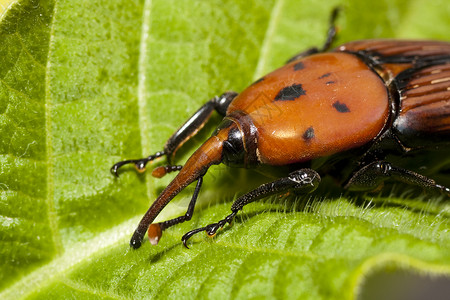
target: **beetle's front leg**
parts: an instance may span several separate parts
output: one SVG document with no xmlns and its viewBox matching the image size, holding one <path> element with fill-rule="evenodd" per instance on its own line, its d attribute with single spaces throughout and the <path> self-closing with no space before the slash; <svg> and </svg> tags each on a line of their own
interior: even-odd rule
<svg viewBox="0 0 450 300">
<path fill-rule="evenodd" d="M 216 223 L 210 224 L 204 227 L 193 230 L 187 233 L 182 237 L 182 241 L 185 247 L 188 248 L 186 243 L 188 239 L 198 232 L 205 231 L 210 236 L 214 236 L 218 229 L 222 228 L 227 223 L 231 223 L 238 211 L 243 209 L 244 206 L 250 203 L 271 195 L 284 193 L 288 191 L 296 191 L 305 194 L 314 191 L 318 186 L 321 180 L 319 174 L 315 171 L 311 169 L 300 169 L 289 174 L 288 176 L 269 183 L 264 184 L 238 198 L 233 204 L 231 208 L 232 213 L 223 219 Z"/>
<path fill-rule="evenodd" d="M 134 164 L 136 168 L 139 172 L 144 172 L 147 163 L 159 157 L 166 156 L 169 163 L 170 164 L 175 152 L 187 141 L 192 137 L 206 124 L 214 110 L 223 116 L 225 116 L 228 107 L 231 102 L 238 94 L 235 92 L 224 92 L 221 96 L 217 96 L 211 99 L 192 115 L 167 141 L 164 147 L 164 150 L 156 153 L 145 158 L 130 160 L 125 160 L 117 163 L 112 166 L 111 171 L 113 175 L 118 176 L 118 169 L 124 165 L 129 164 Z"/>
<path fill-rule="evenodd" d="M 385 161 L 376 161 L 365 166 L 356 172 L 350 179 L 345 188 L 354 191 L 370 191 L 380 187 L 385 180 L 390 179 L 425 188 L 429 190 L 434 190 L 444 194 L 450 197 L 450 188 L 438 184 L 432 179 L 412 171 L 397 167 Z"/>
<path fill-rule="evenodd" d="M 170 227 L 183 222 L 188 221 L 192 218 L 197 198 L 203 182 L 203 177 L 199 177 L 197 183 L 197 184 L 187 210 L 185 214 L 179 217 L 158 223 L 154 223 L 149 226 L 148 233 L 149 239 L 151 244 L 156 245 L 159 241 L 162 235 L 162 231 Z"/>
<path fill-rule="evenodd" d="M 330 23 L 329 28 L 327 34 L 327 38 L 324 44 L 320 49 L 316 47 L 313 47 L 299 53 L 294 56 L 287 61 L 286 63 L 290 63 L 291 62 L 310 55 L 324 52 L 329 50 L 336 36 L 337 30 L 335 23 L 340 10 L 339 6 L 338 8 L 334 8 L 330 17 Z"/>
</svg>

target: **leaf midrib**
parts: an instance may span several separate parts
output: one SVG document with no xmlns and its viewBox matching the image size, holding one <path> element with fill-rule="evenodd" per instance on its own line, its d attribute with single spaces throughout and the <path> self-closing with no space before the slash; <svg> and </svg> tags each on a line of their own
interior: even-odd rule
<svg viewBox="0 0 450 300">
<path fill-rule="evenodd" d="M 146 157 L 150 148 L 150 142 L 148 136 L 150 121 L 146 113 L 147 111 L 146 98 L 147 92 L 145 83 L 146 81 L 146 64 L 148 51 L 147 46 L 147 41 L 150 37 L 151 21 L 150 17 L 151 15 L 152 0 L 145 0 L 143 11 L 141 33 L 139 54 L 138 79 L 138 106 L 139 128 L 140 132 L 142 157 Z M 150 181 L 146 179 L 146 186 L 147 196 L 150 200 L 152 193 L 152 187 Z"/>
<path fill-rule="evenodd" d="M 66 250 L 63 254 L 46 265 L 39 268 L 25 276 L 11 286 L 0 293 L 0 299 L 11 299 L 24 298 L 32 294 L 39 286 L 43 286 L 45 282 L 49 283 L 61 276 L 61 274 L 92 257 L 102 250 L 117 244 L 118 240 L 126 242 L 130 231 L 134 226 L 139 218 L 132 218 L 98 235 L 92 239 L 74 244 L 70 249 Z"/>
<path fill-rule="evenodd" d="M 50 90 L 50 78 L 51 60 L 54 32 L 54 27 L 57 8 L 57 1 L 54 2 L 53 12 L 49 36 L 49 40 L 47 59 L 47 63 L 45 69 L 45 119 L 46 141 L 47 175 L 47 195 L 46 199 L 47 207 L 47 212 L 51 234 L 55 250 L 57 255 L 61 255 L 64 251 L 60 234 L 59 235 L 57 213 L 55 209 L 54 188 L 55 188 L 53 174 L 54 176 L 54 161 L 52 145 L 52 122 L 51 124 L 52 104 Z"/>
</svg>

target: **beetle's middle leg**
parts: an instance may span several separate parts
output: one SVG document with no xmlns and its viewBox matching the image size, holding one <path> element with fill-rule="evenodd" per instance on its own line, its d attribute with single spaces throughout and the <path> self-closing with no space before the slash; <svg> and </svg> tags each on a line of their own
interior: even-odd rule
<svg viewBox="0 0 450 300">
<path fill-rule="evenodd" d="M 422 187 L 429 190 L 434 190 L 450 197 L 450 188 L 438 184 L 432 179 L 412 171 L 397 167 L 385 161 L 375 161 L 365 166 L 356 172 L 350 179 L 345 188 L 355 191 L 369 191 L 377 189 L 385 180 L 390 179 L 403 182 L 408 184 Z"/>
<path fill-rule="evenodd" d="M 231 91 L 223 93 L 221 96 L 217 96 L 211 99 L 207 102 L 190 117 L 167 141 L 164 147 L 164 150 L 156 152 L 156 153 L 145 158 L 130 160 L 125 160 L 117 163 L 112 166 L 111 171 L 113 175 L 118 176 L 118 169 L 124 165 L 129 164 L 134 164 L 136 168 L 139 172 L 143 172 L 147 163 L 159 157 L 166 156 L 170 165 L 175 152 L 187 141 L 192 137 L 206 124 L 215 109 L 220 115 L 225 116 L 228 107 L 231 102 L 238 94 Z M 175 168 L 170 169 L 171 165 L 167 167 L 172 171 L 180 170 Z"/>
<path fill-rule="evenodd" d="M 340 9 L 341 8 L 338 7 L 334 8 L 330 17 L 329 30 L 328 28 L 327 36 L 326 40 L 324 44 L 321 48 L 313 47 L 299 53 L 294 56 L 287 61 L 286 63 L 290 63 L 291 62 L 310 55 L 325 52 L 329 50 L 336 36 L 337 30 L 335 23 L 340 10 Z"/>
<path fill-rule="evenodd" d="M 231 223 L 238 211 L 243 209 L 244 206 L 250 203 L 271 195 L 278 194 L 289 191 L 293 191 L 300 192 L 305 194 L 314 191 L 318 186 L 321 180 L 319 174 L 315 171 L 311 169 L 300 169 L 289 174 L 288 176 L 269 183 L 264 184 L 238 198 L 233 204 L 231 208 L 232 213 L 223 219 L 216 223 L 210 224 L 204 227 L 190 231 L 182 237 L 182 241 L 185 247 L 188 248 L 186 243 L 189 238 L 198 232 L 205 231 L 210 236 L 214 236 L 218 229 L 222 228 L 227 223 Z"/>
</svg>

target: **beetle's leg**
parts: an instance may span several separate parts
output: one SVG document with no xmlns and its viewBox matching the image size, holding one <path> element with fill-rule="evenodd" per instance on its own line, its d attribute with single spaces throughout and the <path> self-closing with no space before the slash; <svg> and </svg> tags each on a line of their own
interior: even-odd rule
<svg viewBox="0 0 450 300">
<path fill-rule="evenodd" d="M 337 8 L 334 8 L 330 17 L 329 30 L 328 28 L 327 36 L 326 40 L 324 44 L 320 49 L 316 47 L 313 47 L 301 52 L 289 59 L 286 63 L 290 63 L 291 62 L 310 55 L 319 53 L 324 52 L 329 50 L 336 36 L 337 30 L 335 23 L 340 10 L 340 7 L 335 7 Z"/>
<path fill-rule="evenodd" d="M 203 182 L 203 177 L 199 177 L 192 197 L 185 215 L 159 223 L 155 223 L 151 224 L 148 230 L 148 233 L 150 241 L 153 245 L 157 244 L 162 235 L 162 231 L 170 227 L 183 222 L 188 221 L 192 218 L 197 198 Z"/>
<path fill-rule="evenodd" d="M 210 224 L 204 227 L 190 231 L 182 237 L 182 241 L 185 247 L 188 248 L 186 243 L 189 238 L 198 232 L 205 231 L 210 236 L 214 236 L 218 229 L 222 228 L 227 223 L 231 223 L 236 214 L 247 204 L 271 195 L 284 193 L 288 191 L 294 191 L 304 193 L 304 194 L 309 193 L 315 190 L 320 182 L 321 178 L 317 172 L 311 169 L 300 169 L 289 174 L 288 176 L 269 183 L 264 184 L 238 198 L 233 204 L 231 208 L 232 213 L 223 219 L 216 223 Z"/>
<path fill-rule="evenodd" d="M 127 160 L 121 161 L 113 165 L 110 170 L 112 174 L 118 177 L 118 169 L 124 165 L 129 164 L 134 164 L 136 169 L 140 172 L 144 172 L 145 171 L 145 167 L 148 162 L 153 160 L 159 157 L 166 155 L 165 151 L 159 151 L 152 155 L 148 156 L 149 157 L 133 160 Z"/>
<path fill-rule="evenodd" d="M 436 190 L 450 197 L 450 188 L 437 184 L 434 180 L 422 175 L 409 170 L 397 167 L 385 161 L 376 161 L 365 166 L 356 172 L 350 179 L 345 188 L 355 191 L 369 191 L 374 190 L 382 184 L 386 179 L 391 179 L 418 186 L 431 190 Z"/>
<path fill-rule="evenodd" d="M 173 157 L 178 148 L 180 147 L 193 136 L 206 124 L 215 109 L 221 115 L 225 116 L 228 107 L 231 102 L 238 94 L 232 91 L 223 93 L 221 96 L 217 96 L 211 99 L 207 102 L 190 117 L 167 141 L 162 152 L 160 151 L 148 157 L 139 159 L 122 161 L 117 163 L 112 166 L 111 171 L 113 175 L 118 176 L 118 169 L 124 165 L 129 164 L 134 164 L 136 168 L 139 172 L 143 172 L 147 163 L 161 156 L 166 156 L 169 163 L 170 164 Z"/>
<path fill-rule="evenodd" d="M 172 172 L 179 171 L 181 170 L 183 166 L 181 165 L 165 165 L 167 166 L 162 166 L 155 168 L 152 172 L 152 176 L 157 178 L 161 178 L 167 174 Z"/>
</svg>

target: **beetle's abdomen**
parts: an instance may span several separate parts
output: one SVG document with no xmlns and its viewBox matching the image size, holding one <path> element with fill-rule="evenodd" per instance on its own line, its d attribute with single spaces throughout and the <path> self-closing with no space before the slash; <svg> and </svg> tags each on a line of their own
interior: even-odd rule
<svg viewBox="0 0 450 300">
<path fill-rule="evenodd" d="M 375 138 L 384 127 L 389 115 L 389 101 L 387 89 L 383 81 L 364 62 L 354 55 L 345 53 L 324 53 L 310 56 L 293 62 L 263 77 L 241 93 L 230 105 L 227 114 L 239 110 L 249 115 L 258 131 L 258 158 L 263 164 L 281 165 L 305 161 L 362 146 Z"/>
<path fill-rule="evenodd" d="M 408 74 L 405 82 L 398 78 L 401 86 L 399 86 L 400 102 L 400 111 L 393 125 L 397 135 L 404 145 L 408 147 L 425 146 L 429 143 L 436 144 L 450 143 L 450 58 L 448 64 L 435 65 L 421 69 L 411 74 Z"/>
</svg>

